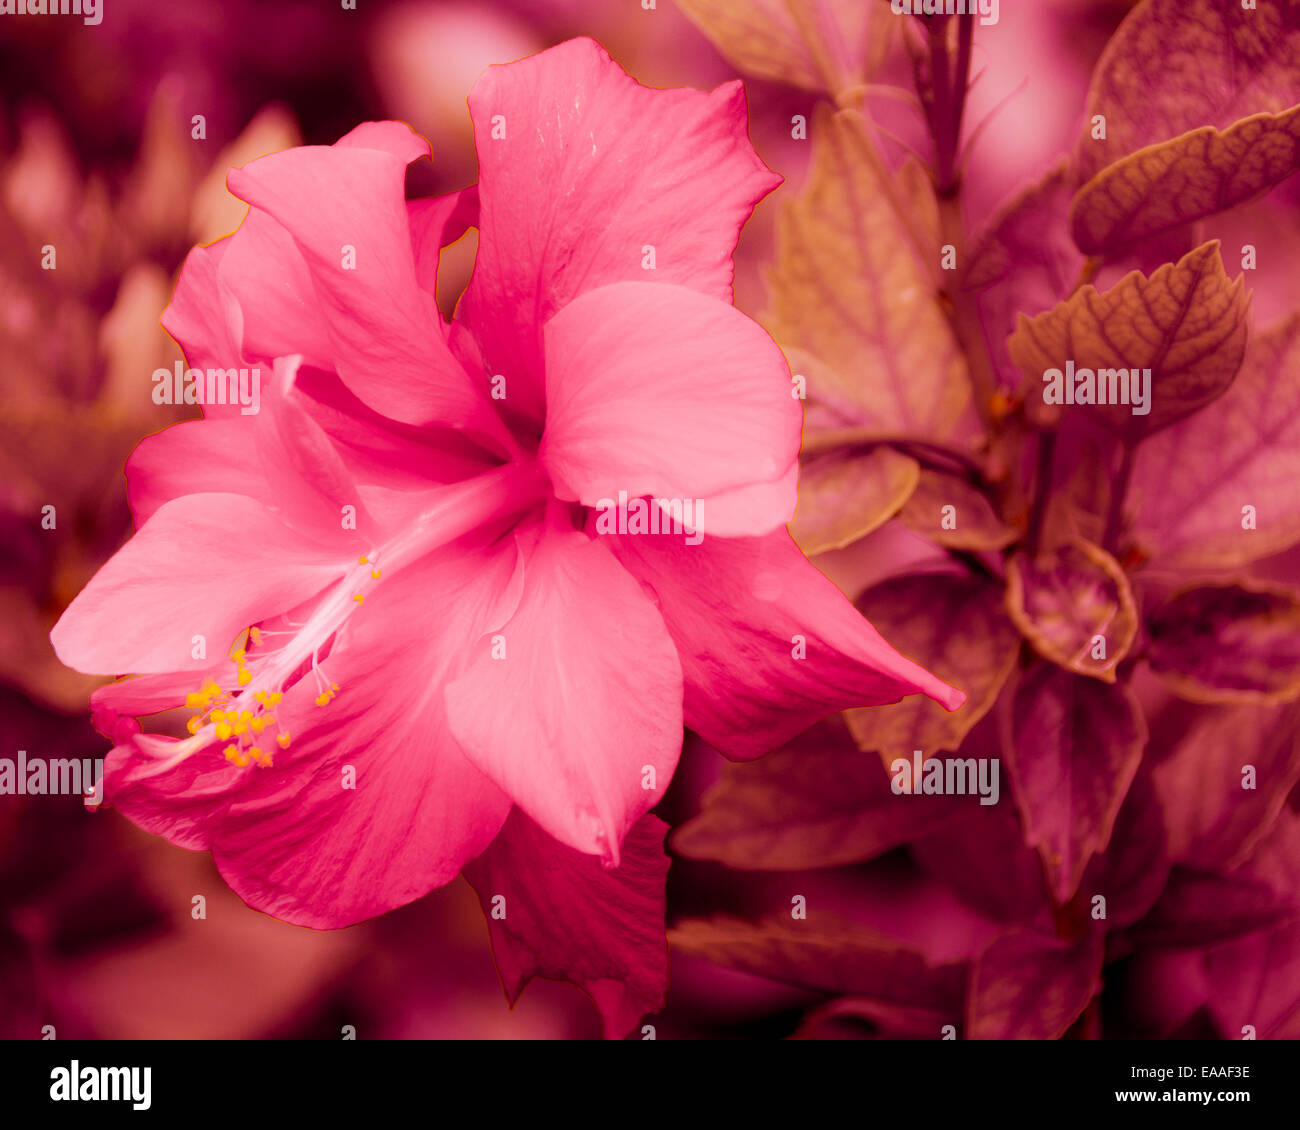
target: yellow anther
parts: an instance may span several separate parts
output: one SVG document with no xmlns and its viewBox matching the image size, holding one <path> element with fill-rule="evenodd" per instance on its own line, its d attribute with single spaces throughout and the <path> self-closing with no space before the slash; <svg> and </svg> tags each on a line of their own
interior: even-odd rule
<svg viewBox="0 0 1300 1130">
<path fill-rule="evenodd" d="M 196 709 L 203 705 L 203 698 L 197 691 L 187 694 L 185 702 L 186 707 L 192 709 Z"/>
<path fill-rule="evenodd" d="M 282 701 L 283 697 L 282 693 L 278 692 L 272 692 L 269 696 L 269 701 L 271 706 L 276 706 Z"/>
<path fill-rule="evenodd" d="M 325 692 L 315 698 L 316 705 L 323 707 L 328 704 L 332 696 L 329 692 Z"/>
<path fill-rule="evenodd" d="M 264 718 L 259 717 L 252 720 L 251 725 L 255 733 L 260 733 L 265 729 L 267 722 Z"/>
<path fill-rule="evenodd" d="M 358 604 L 362 604 L 364 601 L 364 595 L 359 593 L 358 594 L 354 594 L 353 598 Z"/>
<path fill-rule="evenodd" d="M 240 735 L 245 734 L 248 730 L 248 725 L 242 721 L 234 724 L 231 731 L 236 735 Z"/>
<path fill-rule="evenodd" d="M 336 692 L 340 690 L 339 684 L 335 683 L 331 683 L 332 691 Z"/>
<path fill-rule="evenodd" d="M 281 747 L 287 749 L 290 743 L 291 738 L 289 732 L 285 732 L 278 735 L 276 740 Z"/>
<path fill-rule="evenodd" d="M 371 570 L 371 574 L 372 578 L 378 579 L 381 575 L 380 570 L 376 568 Z"/>
<path fill-rule="evenodd" d="M 250 634 L 254 644 L 260 647 L 261 643 L 261 633 L 260 629 L 256 627 L 252 627 L 250 630 Z"/>
<path fill-rule="evenodd" d="M 225 740 L 229 739 L 233 732 L 233 728 L 229 723 L 221 722 L 216 727 L 215 732 L 218 740 Z"/>
<path fill-rule="evenodd" d="M 226 712 L 219 708 L 214 708 L 211 712 L 211 719 L 215 722 L 219 722 L 223 720 Z"/>
<path fill-rule="evenodd" d="M 369 563 L 368 559 L 365 555 L 361 555 L 359 559 L 359 564 L 365 564 Z"/>
<path fill-rule="evenodd" d="M 251 721 L 254 716 L 252 712 L 248 710 L 244 710 L 240 712 L 239 711 L 238 720 L 246 723 Z"/>
<path fill-rule="evenodd" d="M 241 647 L 236 649 L 233 653 L 232 658 L 235 663 L 241 665 L 244 663 L 246 653 L 245 649 Z"/>
<path fill-rule="evenodd" d="M 201 716 L 194 716 L 189 719 L 187 723 L 187 728 L 190 734 L 196 734 L 202 725 Z"/>
<path fill-rule="evenodd" d="M 251 681 L 252 677 L 251 671 L 245 667 L 240 669 L 238 673 L 237 680 L 240 685 L 246 685 Z"/>
</svg>

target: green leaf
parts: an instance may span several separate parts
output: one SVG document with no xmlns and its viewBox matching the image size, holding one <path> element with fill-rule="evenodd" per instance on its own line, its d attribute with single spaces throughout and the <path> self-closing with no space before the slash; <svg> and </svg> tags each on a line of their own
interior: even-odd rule
<svg viewBox="0 0 1300 1130">
<path fill-rule="evenodd" d="M 1234 868 L 1246 862 L 1282 812 L 1288 795 L 1300 778 L 1300 715 L 1295 704 L 1276 706 L 1235 706 L 1200 710 L 1174 750 L 1157 765 L 1152 775 L 1166 818 L 1172 860 L 1205 869 Z M 1245 787 L 1249 765 L 1251 789 Z"/>
<path fill-rule="evenodd" d="M 754 76 L 836 96 L 853 85 L 864 81 L 869 70 L 874 70 L 887 44 L 890 24 L 881 8 L 853 0 L 728 0 L 676 0 L 682 11 L 739 70 Z M 870 27 L 875 12 L 875 28 Z"/>
<path fill-rule="evenodd" d="M 1087 284 L 1051 310 L 1031 319 L 1022 315 L 1007 347 L 1029 382 L 1029 396 L 1042 403 L 1049 370 L 1066 371 L 1068 362 L 1098 374 L 1096 401 L 1103 400 L 1101 370 L 1151 370 L 1145 414 L 1135 410 L 1130 393 L 1129 403 L 1074 404 L 1069 410 L 1092 417 L 1131 444 L 1204 408 L 1227 390 L 1240 369 L 1246 351 L 1248 300 L 1242 278 L 1228 280 L 1215 240 L 1190 251 L 1178 264 L 1165 264 L 1148 277 L 1134 270 L 1104 293 Z"/>
<path fill-rule="evenodd" d="M 1135 152 L 1100 173 L 1080 189 L 1071 208 L 1071 233 L 1081 251 L 1094 255 L 1115 253 L 1136 242 L 1229 209 L 1250 200 L 1300 169 L 1300 109 L 1300 105 L 1280 114 L 1257 114 L 1222 131 L 1208 126 Z"/>
<path fill-rule="evenodd" d="M 982 577 L 931 574 L 891 578 L 867 590 L 857 601 L 859 609 L 897 649 L 941 678 L 963 688 L 969 697 L 963 708 L 950 714 L 915 695 L 895 705 L 851 710 L 846 714 L 850 729 L 861 748 L 879 753 L 886 766 L 898 757 L 908 758 L 919 748 L 927 757 L 959 748 L 968 733 L 993 704 L 1014 663 L 1020 645 L 1015 629 L 1003 611 L 1001 585 Z"/>
<path fill-rule="evenodd" d="M 1300 540 L 1300 398 L 1300 314 L 1296 314 L 1253 340 L 1239 377 L 1214 408 L 1152 438 L 1138 450 L 1130 493 L 1134 537 L 1155 571 L 1231 568 L 1279 552 Z"/>
<path fill-rule="evenodd" d="M 957 1017 L 965 984 L 965 963 L 953 963 L 931 966 L 921 953 L 873 931 L 821 915 L 818 922 L 776 918 L 753 923 L 730 917 L 685 920 L 669 933 L 670 942 L 678 951 L 744 972 L 814 990 L 853 994 L 908 1007 L 928 1009 Z"/>
<path fill-rule="evenodd" d="M 953 549 L 971 551 L 990 551 L 1004 548 L 1019 537 L 1019 531 L 1003 523 L 985 494 L 965 478 L 927 469 L 920 472 L 919 481 L 900 511 L 900 519 L 910 529 L 937 544 Z"/>
<path fill-rule="evenodd" d="M 1012 620 L 1039 654 L 1068 671 L 1114 683 L 1116 666 L 1130 649 L 1137 632 L 1138 618 L 1133 594 L 1125 573 L 1112 556 L 1088 541 L 1077 538 L 1036 556 L 1019 555 L 1008 565 L 1006 603 Z"/>
<path fill-rule="evenodd" d="M 878 446 L 860 453 L 836 451 L 805 460 L 800 466 L 798 507 L 790 530 L 801 550 L 809 557 L 831 550 L 845 547 L 872 532 L 895 515 L 916 488 L 921 471 L 916 461 L 886 446 Z"/>
<path fill-rule="evenodd" d="M 1249 199 L 1300 168 L 1300 118 L 1294 109 L 1300 101 L 1300 6 L 1290 0 L 1245 9 L 1239 0 L 1147 0 L 1132 11 L 1108 44 L 1093 74 L 1084 131 L 1076 151 L 1077 178 L 1084 183 L 1074 206 L 1074 236 L 1087 253 L 1109 253 L 1130 242 L 1179 226 Z M 1093 138 L 1097 117 L 1105 118 L 1105 138 Z"/>
<path fill-rule="evenodd" d="M 700 814 L 677 829 L 671 841 L 674 852 L 691 858 L 714 860 L 735 868 L 781 871 L 827 868 L 868 860 L 941 826 L 959 811 L 961 799 L 943 796 L 904 796 L 893 793 L 888 774 L 879 760 L 857 749 L 839 716 L 818 725 L 786 746 L 754 762 L 726 765 L 719 782 L 703 796 Z"/>
<path fill-rule="evenodd" d="M 895 178 L 884 166 L 859 113 L 834 113 L 821 105 L 815 118 L 813 163 L 803 192 L 787 200 L 778 220 L 776 261 L 770 277 L 771 307 L 767 325 L 783 348 L 810 354 L 820 365 L 809 379 L 809 398 L 818 404 L 822 422 L 888 437 L 907 436 L 943 442 L 969 423 L 971 392 L 965 360 L 938 302 L 938 245 L 918 251 L 919 241 L 930 241 L 935 225 L 933 192 L 913 171 L 908 179 Z"/>
<path fill-rule="evenodd" d="M 1062 1038 L 1100 988 L 1103 948 L 1100 933 L 1091 933 L 1072 943 L 1027 928 L 1004 935 L 990 944 L 973 965 L 968 1010 L 967 1038 L 974 1039 L 1021 1039 L 1052 1040 Z"/>
<path fill-rule="evenodd" d="M 1277 703 L 1300 696 L 1300 601 L 1292 591 L 1271 588 L 1225 585 L 1194 588 L 1174 596 L 1148 617 L 1147 628 L 1152 641 L 1147 655 L 1152 668 L 1178 695 L 1195 701 L 1214 703 Z"/>
<path fill-rule="evenodd" d="M 1148 735 L 1137 698 L 1125 687 L 1073 675 L 1053 665 L 1039 663 L 1027 671 L 1015 690 L 1003 746 L 1015 786 L 1015 796 L 1022 815 L 1028 845 L 1037 848 L 1044 863 L 1057 904 L 1067 903 L 1077 890 L 1089 859 L 1106 848 L 1122 803 L 1138 769 Z"/>
</svg>

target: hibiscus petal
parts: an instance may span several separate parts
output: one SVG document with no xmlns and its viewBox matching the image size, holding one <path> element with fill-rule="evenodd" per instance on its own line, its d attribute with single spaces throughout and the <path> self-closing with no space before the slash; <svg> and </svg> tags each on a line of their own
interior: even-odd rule
<svg viewBox="0 0 1300 1130">
<path fill-rule="evenodd" d="M 759 538 L 706 538 L 697 546 L 670 535 L 614 536 L 608 541 L 622 564 L 653 591 L 682 661 L 686 724 L 730 758 L 745 759 L 764 754 L 830 713 L 852 706 L 882 705 L 914 693 L 925 693 L 951 711 L 963 703 L 966 697 L 896 651 L 856 611 L 840 590 L 803 556 L 785 530 Z"/>
<path fill-rule="evenodd" d="M 224 654 L 243 628 L 302 603 L 345 570 L 337 550 L 289 530 L 263 504 L 242 495 L 215 493 L 190 495 L 165 503 L 122 549 L 101 568 L 63 614 L 50 635 L 57 655 L 65 665 L 89 673 L 196 671 L 208 666 L 210 658 L 193 658 L 194 636 L 201 636 L 210 655 Z"/>
<path fill-rule="evenodd" d="M 144 716 L 179 707 L 184 701 L 187 695 L 209 678 L 216 682 L 228 676 L 231 668 L 228 658 L 200 672 L 187 671 L 158 673 L 125 678 L 98 688 L 90 695 L 90 703 L 97 726 L 101 720 L 111 726 L 120 718 Z"/>
<path fill-rule="evenodd" d="M 460 239 L 468 229 L 478 223 L 478 198 L 477 185 L 466 189 L 437 197 L 408 201 L 407 205 L 416 272 L 420 285 L 435 298 L 440 254 L 443 248 Z"/>
<path fill-rule="evenodd" d="M 689 89 L 655 90 L 635 82 L 592 39 L 578 38 L 521 61 L 487 69 L 469 98 L 480 168 L 481 234 L 474 274 L 463 301 L 464 317 L 488 351 L 489 372 L 507 375 L 511 405 L 539 420 L 543 408 L 542 327 L 552 316 L 584 291 L 618 281 L 644 278 L 648 252 L 653 248 L 655 277 L 730 302 L 733 274 L 732 257 L 740 230 L 757 202 L 781 182 L 756 156 L 747 136 L 747 107 L 741 82 L 726 83 L 710 93 Z"/>
<path fill-rule="evenodd" d="M 378 541 L 381 535 L 360 497 L 359 487 L 334 444 L 304 406 L 304 398 L 296 392 L 295 383 L 301 357 L 276 359 L 273 386 L 254 422 L 257 449 L 265 478 L 275 486 L 269 507 L 293 527 L 323 540 Z M 342 519 L 346 512 L 353 520 L 345 531 Z"/>
<path fill-rule="evenodd" d="M 184 495 L 220 491 L 269 502 L 272 488 L 262 470 L 252 428 L 237 417 L 196 420 L 178 423 L 141 441 L 127 459 L 126 470 L 129 502 L 138 529 L 166 502 Z"/>
<path fill-rule="evenodd" d="M 334 369 L 359 398 L 386 416 L 408 423 L 465 422 L 478 414 L 483 398 L 449 350 L 434 297 L 418 285 L 404 185 L 406 163 L 428 154 L 428 145 L 399 123 L 367 123 L 332 147 L 306 146 L 263 157 L 228 173 L 230 192 L 268 214 L 289 232 L 306 262 L 315 294 L 325 312 Z"/>
<path fill-rule="evenodd" d="M 263 734 L 275 762 L 271 768 L 231 767 L 215 745 L 160 773 L 142 748 L 115 751 L 107 766 L 105 795 L 133 821 L 184 846 L 210 849 L 225 880 L 249 905 L 289 922 L 316 928 L 338 928 L 400 906 L 455 878 L 465 863 L 488 847 L 510 812 L 510 800 L 459 751 L 446 726 L 441 690 L 444 680 L 466 660 L 464 642 L 507 621 L 519 596 L 518 554 L 511 540 L 494 550 L 446 551 L 380 582 L 322 665 L 341 689 L 327 707 L 317 707 L 310 675 L 288 692 L 276 712 L 279 725 Z M 290 733 L 288 749 L 277 748 L 275 731 Z"/>
<path fill-rule="evenodd" d="M 601 1010 L 605 1038 L 622 1038 L 646 1015 L 662 1007 L 668 983 L 668 950 L 665 932 L 665 883 L 669 861 L 662 848 L 667 825 L 653 816 L 644 816 L 629 832 L 623 844 L 623 861 L 617 869 L 605 869 L 595 860 L 555 841 L 516 808 L 490 848 L 464 871 L 478 894 L 487 919 L 497 966 L 511 1006 L 534 975 L 570 981 L 583 987 Z M 501 904 L 494 899 L 504 898 L 504 916 L 494 912 Z"/>
<path fill-rule="evenodd" d="M 518 610 L 496 639 L 481 639 L 465 674 L 445 688 L 451 729 L 467 755 L 549 834 L 574 849 L 617 863 L 622 838 L 641 815 L 660 800 L 675 768 L 681 745 L 681 669 L 674 646 L 657 611 L 605 546 L 576 531 L 547 527 L 525 552 L 525 586 Z"/>
<path fill-rule="evenodd" d="M 796 456 L 781 477 L 770 482 L 763 482 L 732 489 L 704 499 L 697 500 L 692 528 L 701 534 L 723 537 L 758 536 L 769 533 L 793 520 L 798 502 L 799 460 Z"/>
<path fill-rule="evenodd" d="M 243 356 L 265 362 L 282 355 L 299 354 L 315 365 L 332 366 L 330 340 L 303 256 L 291 236 L 275 219 L 258 209 L 250 209 L 237 231 L 217 245 L 227 248 L 217 268 L 217 285 L 232 298 L 237 308 L 236 342 Z"/>
<path fill-rule="evenodd" d="M 327 434 L 358 481 L 402 490 L 423 489 L 431 483 L 448 483 L 475 476 L 500 464 L 500 458 L 475 442 L 465 432 L 448 427 L 413 427 L 386 418 L 364 404 L 334 374 L 315 369 L 299 368 L 294 387 L 304 398 L 304 407 Z"/>
<path fill-rule="evenodd" d="M 236 416 L 185 422 L 143 440 L 126 463 L 129 497 L 138 526 L 143 524 L 165 501 L 188 494 L 219 491 L 256 499 L 294 528 L 322 541 L 339 541 L 341 550 L 365 536 L 378 541 L 375 524 L 367 512 L 357 483 L 330 439 L 304 407 L 304 398 L 293 388 L 301 358 L 278 358 L 274 364 L 274 379 L 262 383 L 259 412 L 250 417 Z M 354 522 L 345 530 L 342 520 L 345 506 L 352 506 Z"/>
<path fill-rule="evenodd" d="M 233 245 L 229 237 L 209 245 L 193 248 L 182 266 L 171 302 L 162 315 L 161 324 L 182 348 L 189 366 L 198 369 L 239 367 L 242 363 L 243 318 L 236 298 L 220 281 L 221 267 Z M 232 414 L 233 406 L 205 406 L 205 416 Z"/>
<path fill-rule="evenodd" d="M 776 480 L 787 474 L 798 453 L 802 423 L 798 400 L 792 397 L 789 369 L 782 352 L 762 328 L 726 303 L 678 286 L 631 281 L 589 291 L 565 307 L 545 326 L 547 423 L 539 458 L 549 471 L 559 497 L 592 506 L 620 494 L 692 500 Z M 750 519 L 765 533 L 789 521 L 791 514 L 779 492 L 775 499 L 760 492 L 749 500 Z"/>
</svg>

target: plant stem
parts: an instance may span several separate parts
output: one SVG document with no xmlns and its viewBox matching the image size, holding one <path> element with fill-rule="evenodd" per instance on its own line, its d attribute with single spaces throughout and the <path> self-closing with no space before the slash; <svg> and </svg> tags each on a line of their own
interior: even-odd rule
<svg viewBox="0 0 1300 1130">
<path fill-rule="evenodd" d="M 1038 439 L 1033 504 L 1026 537 L 1026 551 L 1030 557 L 1036 556 L 1039 548 L 1051 491 L 1057 437 L 1056 431 L 1041 433 Z"/>
<path fill-rule="evenodd" d="M 962 19 L 958 26 L 958 51 L 955 84 L 955 110 L 953 116 L 954 127 L 953 144 L 954 165 L 959 169 L 958 152 L 967 96 L 970 87 L 969 74 L 973 41 L 974 20 Z"/>
<path fill-rule="evenodd" d="M 1131 480 L 1136 447 L 1126 442 L 1123 447 L 1123 452 L 1119 469 L 1111 487 L 1111 494 L 1102 545 L 1105 551 L 1114 555 L 1122 524 L 1124 505 Z"/>
<path fill-rule="evenodd" d="M 802 448 L 803 455 L 813 455 L 844 448 L 868 449 L 880 446 L 888 446 L 911 456 L 927 466 L 950 473 L 964 474 L 976 482 L 983 480 L 983 471 L 976 459 L 959 450 L 908 436 L 889 436 L 870 429 L 845 428 L 816 432 L 805 438 Z"/>
<path fill-rule="evenodd" d="M 941 25 L 939 29 L 930 31 L 930 82 L 931 86 L 930 125 L 936 149 L 936 180 L 940 197 L 951 195 L 956 190 L 955 171 L 955 146 L 952 139 L 955 104 L 952 93 L 947 45 L 946 26 Z"/>
<path fill-rule="evenodd" d="M 957 158 L 969 82 L 974 20 L 959 20 L 956 65 L 950 77 L 947 24 L 941 24 L 930 32 L 930 97 L 919 91 L 927 110 L 936 155 L 935 178 L 940 218 L 940 237 L 943 244 L 955 248 L 959 264 L 964 265 L 965 233 L 960 204 L 960 172 Z M 970 295 L 957 285 L 945 285 L 944 293 L 949 305 L 949 320 L 969 367 L 978 413 L 987 430 L 990 426 L 990 401 L 996 386 L 995 373 L 978 311 L 973 306 Z"/>
<path fill-rule="evenodd" d="M 1079 276 L 1070 292 L 1069 298 L 1084 286 L 1093 282 L 1103 261 L 1097 256 L 1089 256 L 1085 261 L 1081 269 Z"/>
</svg>

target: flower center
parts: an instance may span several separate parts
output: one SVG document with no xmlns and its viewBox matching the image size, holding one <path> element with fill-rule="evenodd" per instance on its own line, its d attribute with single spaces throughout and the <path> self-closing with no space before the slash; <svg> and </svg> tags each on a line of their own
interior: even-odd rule
<svg viewBox="0 0 1300 1130">
<path fill-rule="evenodd" d="M 230 657 L 236 669 L 227 688 L 210 679 L 186 699 L 187 706 L 198 711 L 187 723 L 191 736 L 174 746 L 161 771 L 216 741 L 227 743 L 223 751 L 230 762 L 241 768 L 254 764 L 265 769 L 272 766 L 270 730 L 280 748 L 288 748 L 292 736 L 280 728 L 275 712 L 287 686 L 296 684 L 309 670 L 316 681 L 316 705 L 326 707 L 340 690 L 323 672 L 319 658 L 353 616 L 361 613 L 380 580 L 492 521 L 516 517 L 539 502 L 550 489 L 545 475 L 534 461 L 506 464 L 469 480 L 440 488 L 435 503 L 420 514 L 411 527 L 358 559 L 324 594 L 304 623 L 287 629 L 269 629 L 264 622 L 242 632 Z M 278 647 L 269 641 L 287 636 Z"/>
</svg>

